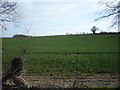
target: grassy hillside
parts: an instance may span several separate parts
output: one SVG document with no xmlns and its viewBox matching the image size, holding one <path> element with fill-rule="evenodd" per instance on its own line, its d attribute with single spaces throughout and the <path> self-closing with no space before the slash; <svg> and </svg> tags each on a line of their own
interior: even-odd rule
<svg viewBox="0 0 120 90">
<path fill-rule="evenodd" d="M 70 74 L 89 73 L 116 73 L 118 69 L 117 68 L 118 56 L 117 51 L 118 53 L 118 35 L 113 35 L 108 34 L 110 35 L 72 35 L 54 36 L 34 37 L 14 38 L 3 38 L 3 68 L 4 72 L 6 70 L 5 67 L 7 67 L 9 62 L 16 56 L 18 56 L 20 55 L 22 50 L 25 49 L 27 49 L 26 59 L 27 59 L 24 64 L 24 70 L 26 70 L 26 73 L 30 73 L 49 74 Z"/>
</svg>

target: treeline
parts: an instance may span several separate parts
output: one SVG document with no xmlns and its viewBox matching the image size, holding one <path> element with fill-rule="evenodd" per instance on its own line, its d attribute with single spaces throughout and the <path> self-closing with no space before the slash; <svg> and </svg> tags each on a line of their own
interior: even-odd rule
<svg viewBox="0 0 120 90">
<path fill-rule="evenodd" d="M 32 37 L 30 36 L 21 34 L 17 34 L 12 36 L 14 37 L 12 38 L 21 37 Z"/>
<path fill-rule="evenodd" d="M 99 32 L 101 33 L 96 33 L 99 34 L 120 34 L 120 32 Z"/>
<path fill-rule="evenodd" d="M 17 34 L 12 36 L 15 38 L 16 37 L 29 37 L 26 35 L 21 34 Z"/>
<path fill-rule="evenodd" d="M 93 33 L 98 35 L 103 34 L 120 34 L 120 32 L 102 32 L 98 33 Z M 17 34 L 12 36 L 14 37 L 12 38 L 21 37 L 33 37 L 31 36 L 21 34 Z M 81 35 L 79 34 L 72 34 L 66 33 L 66 35 Z M 82 33 L 85 34 L 93 34 L 91 33 Z"/>
</svg>

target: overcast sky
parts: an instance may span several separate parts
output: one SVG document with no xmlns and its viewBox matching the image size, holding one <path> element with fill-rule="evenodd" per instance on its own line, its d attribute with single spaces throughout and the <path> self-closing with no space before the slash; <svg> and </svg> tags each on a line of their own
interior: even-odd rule
<svg viewBox="0 0 120 90">
<path fill-rule="evenodd" d="M 59 1 L 51 0 L 50 1 L 48 0 L 39 0 L 40 1 L 35 0 L 31 0 L 31 3 L 29 0 L 23 1 L 21 0 L 21 2 L 18 2 L 18 10 L 21 15 L 21 22 L 19 26 L 17 27 L 13 27 L 10 23 L 8 26 L 8 30 L 3 32 L 2 35 L 4 37 L 11 37 L 16 34 L 22 34 L 36 36 L 56 35 L 63 35 L 67 33 L 72 34 L 70 33 L 74 34 L 78 33 L 78 34 L 83 32 L 88 33 L 93 33 L 89 30 L 93 27 L 91 26 L 95 26 L 97 27 L 101 30 L 103 31 L 107 31 L 109 29 L 109 31 L 117 31 L 113 29 L 108 28 L 110 24 L 109 20 L 103 20 L 99 22 L 94 22 L 95 19 L 100 16 L 99 15 L 98 12 L 103 10 L 105 8 L 101 6 L 97 3 L 101 0 L 74 0 L 74 3 L 73 0 L 57 0 Z M 29 28 L 30 28 L 29 32 L 27 32 Z"/>
</svg>

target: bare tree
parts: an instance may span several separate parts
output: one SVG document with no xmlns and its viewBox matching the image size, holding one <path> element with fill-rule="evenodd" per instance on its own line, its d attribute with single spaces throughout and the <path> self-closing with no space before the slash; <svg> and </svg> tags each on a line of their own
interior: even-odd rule
<svg viewBox="0 0 120 90">
<path fill-rule="evenodd" d="M 113 1 L 105 0 L 103 1 L 101 0 L 99 3 L 105 6 L 105 8 L 101 13 L 100 11 L 101 16 L 94 20 L 96 21 L 104 19 L 107 19 L 112 18 L 112 22 L 111 27 L 117 27 L 115 26 L 120 25 L 120 2 L 117 1 L 119 0 L 111 0 Z"/>
<path fill-rule="evenodd" d="M 18 16 L 17 9 L 18 5 L 17 7 L 17 2 L 11 2 L 7 0 L 0 0 L 0 26 L 1 30 L 7 30 L 7 24 L 10 23 L 17 23 Z"/>
</svg>

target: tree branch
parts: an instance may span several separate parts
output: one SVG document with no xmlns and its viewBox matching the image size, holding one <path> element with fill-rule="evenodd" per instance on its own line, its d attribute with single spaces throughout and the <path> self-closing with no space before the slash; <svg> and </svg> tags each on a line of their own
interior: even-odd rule
<svg viewBox="0 0 120 90">
<path fill-rule="evenodd" d="M 106 18 L 113 18 L 112 25 L 110 27 L 114 27 L 115 26 L 116 27 L 116 25 L 119 25 L 120 24 L 119 21 L 120 21 L 120 2 L 118 2 L 117 0 L 114 0 L 110 2 L 106 2 L 104 1 L 102 2 L 102 0 L 101 0 L 101 2 L 99 2 L 100 4 L 105 5 L 105 9 L 101 12 L 101 14 L 105 14 L 99 17 L 93 21 L 97 21 L 102 19 L 106 19 Z M 105 2 L 105 3 L 104 2 Z"/>
<path fill-rule="evenodd" d="M 3 2 L 0 0 L 0 24 L 1 22 L 0 26 L 4 29 L 6 30 L 7 28 L 7 24 L 6 26 L 7 22 L 9 23 L 13 22 L 14 23 L 17 19 L 18 17 L 15 16 L 19 16 L 16 10 L 17 10 L 17 2 L 8 2 L 10 1 Z"/>
<path fill-rule="evenodd" d="M 116 12 L 112 12 L 114 13 L 111 13 L 107 15 L 102 16 L 94 20 L 97 21 L 101 19 L 109 17 L 114 15 L 118 13 Z"/>
</svg>

